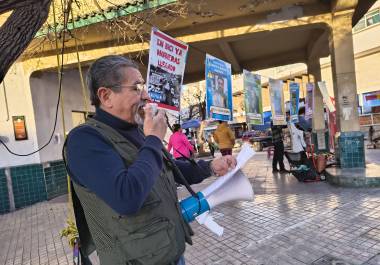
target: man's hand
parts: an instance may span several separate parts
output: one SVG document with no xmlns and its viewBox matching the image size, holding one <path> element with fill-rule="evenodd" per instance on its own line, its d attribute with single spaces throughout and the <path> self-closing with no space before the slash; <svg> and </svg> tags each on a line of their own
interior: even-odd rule
<svg viewBox="0 0 380 265">
<path fill-rule="evenodd" d="M 226 155 L 226 156 L 219 157 L 214 159 L 211 163 L 211 168 L 216 175 L 217 176 L 221 176 L 225 175 L 228 171 L 236 167 L 237 162 L 235 158 L 236 157 L 234 157 L 230 155 Z"/>
<path fill-rule="evenodd" d="M 153 116 L 153 114 L 152 107 L 148 103 L 144 108 L 145 116 L 143 128 L 144 129 L 144 133 L 146 136 L 153 135 L 157 137 L 162 141 L 163 140 L 166 133 L 167 128 L 165 116 L 165 111 L 163 110 L 159 110 L 157 114 L 158 115 Z"/>
</svg>

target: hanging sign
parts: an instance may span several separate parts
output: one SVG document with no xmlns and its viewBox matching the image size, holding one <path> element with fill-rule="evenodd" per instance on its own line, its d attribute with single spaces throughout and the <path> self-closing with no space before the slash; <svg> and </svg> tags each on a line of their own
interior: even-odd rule
<svg viewBox="0 0 380 265">
<path fill-rule="evenodd" d="M 244 86 L 245 113 L 246 113 L 247 124 L 258 125 L 263 125 L 262 108 L 262 102 L 261 79 L 261 75 L 253 74 L 249 71 L 243 70 Z"/>
<path fill-rule="evenodd" d="M 233 120 L 232 97 L 231 65 L 230 64 L 212 56 L 208 54 L 206 56 L 206 69 L 205 73 L 206 83 L 206 110 L 208 118 L 219 120 L 225 120 L 223 121 Z"/>
<path fill-rule="evenodd" d="M 305 108 L 305 120 L 309 120 L 312 119 L 314 106 L 314 99 L 313 95 L 314 87 L 314 83 L 307 83 L 306 85 L 306 89 Z"/>
<path fill-rule="evenodd" d="M 286 125 L 286 118 L 284 104 L 283 82 L 282 80 L 269 79 L 269 88 L 271 104 L 272 117 L 274 126 L 275 125 Z"/>
<path fill-rule="evenodd" d="M 299 111 L 299 101 L 300 87 L 299 83 L 294 82 L 290 82 L 289 86 L 290 98 L 290 121 L 293 123 L 298 123 L 299 121 L 298 113 Z"/>
<path fill-rule="evenodd" d="M 180 107 L 180 97 L 186 61 L 188 49 L 188 45 L 167 35 L 155 28 L 152 28 L 149 57 L 149 62 L 147 74 L 147 84 L 149 96 L 151 97 L 152 101 L 158 103 L 159 107 L 175 111 L 179 111 Z"/>
<path fill-rule="evenodd" d="M 320 82 L 318 82 L 318 86 L 320 90 L 325 103 L 330 112 L 334 112 L 336 110 L 334 104 L 333 104 L 331 99 L 328 93 L 328 92 L 325 80 Z"/>
</svg>

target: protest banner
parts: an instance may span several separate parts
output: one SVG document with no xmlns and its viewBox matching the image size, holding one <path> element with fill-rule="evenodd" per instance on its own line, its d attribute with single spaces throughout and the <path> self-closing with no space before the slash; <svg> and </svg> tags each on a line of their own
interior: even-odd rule
<svg viewBox="0 0 380 265">
<path fill-rule="evenodd" d="M 245 110 L 246 114 L 247 124 L 252 125 L 263 125 L 262 108 L 262 102 L 261 79 L 261 75 L 253 74 L 249 71 L 243 70 L 244 88 L 244 92 Z"/>
<path fill-rule="evenodd" d="M 290 82 L 289 86 L 290 98 L 289 110 L 290 114 L 290 121 L 293 123 L 298 123 L 299 121 L 298 113 L 299 109 L 299 101 L 300 87 L 299 83 L 294 82 Z"/>
<path fill-rule="evenodd" d="M 313 95 L 314 91 L 314 83 L 307 83 L 306 85 L 306 89 L 305 108 L 305 120 L 309 120 L 312 119 L 314 106 L 314 99 Z"/>
<path fill-rule="evenodd" d="M 178 111 L 180 110 L 180 96 L 188 49 L 188 45 L 167 35 L 155 28 L 152 28 L 149 57 L 149 62 L 147 74 L 147 82 L 148 92 L 153 102 L 157 102 L 159 107 L 171 110 Z"/>
<path fill-rule="evenodd" d="M 227 121 L 229 120 L 233 120 L 232 97 L 231 65 L 230 64 L 212 56 L 206 53 L 206 68 L 205 72 L 206 84 L 206 109 L 207 117 L 211 119 Z"/>
<path fill-rule="evenodd" d="M 269 90 L 270 94 L 271 106 L 273 125 L 286 125 L 286 118 L 284 104 L 283 82 L 282 80 L 269 79 Z"/>
<path fill-rule="evenodd" d="M 319 83 L 318 81 L 318 86 L 321 92 L 324 102 L 329 110 L 330 112 L 334 112 L 336 109 L 335 110 L 335 105 L 333 104 L 330 96 L 327 89 L 326 82 L 324 81 L 320 81 Z"/>
</svg>

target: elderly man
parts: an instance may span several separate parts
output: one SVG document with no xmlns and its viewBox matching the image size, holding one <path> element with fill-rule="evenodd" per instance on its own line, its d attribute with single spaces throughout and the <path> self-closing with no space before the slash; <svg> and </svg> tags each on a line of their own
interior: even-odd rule
<svg viewBox="0 0 380 265">
<path fill-rule="evenodd" d="M 95 61 L 89 69 L 87 79 L 92 103 L 96 108 L 96 115 L 84 124 L 72 130 L 68 137 L 64 152 L 67 163 L 67 169 L 72 179 L 74 209 L 84 257 L 96 249 L 101 263 L 105 265 L 112 264 L 184 264 L 183 254 L 185 250 L 185 242 L 191 244 L 192 229 L 183 219 L 176 192 L 175 182 L 183 183 L 183 177 L 191 184 L 200 182 L 210 176 L 212 172 L 217 175 L 224 175 L 228 170 L 236 165 L 236 161 L 232 156 L 220 158 L 210 162 L 200 161 L 196 164 L 185 161 L 174 161 L 163 147 L 162 142 L 167 129 L 163 109 L 154 115 L 150 106 L 146 104 L 150 99 L 144 85 L 144 81 L 135 63 L 121 56 L 106 56 Z"/>
</svg>

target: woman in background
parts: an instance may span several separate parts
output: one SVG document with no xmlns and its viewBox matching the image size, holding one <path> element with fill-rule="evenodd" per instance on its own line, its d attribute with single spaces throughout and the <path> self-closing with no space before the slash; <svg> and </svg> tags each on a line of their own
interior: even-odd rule
<svg viewBox="0 0 380 265">
<path fill-rule="evenodd" d="M 178 124 L 174 124 L 173 127 L 173 134 L 170 136 L 169 141 L 167 148 L 169 152 L 173 149 L 173 155 L 175 159 L 181 159 L 186 160 L 184 159 L 189 158 L 194 150 L 193 146 L 191 145 L 186 136 L 182 131 L 180 125 Z"/>
</svg>

